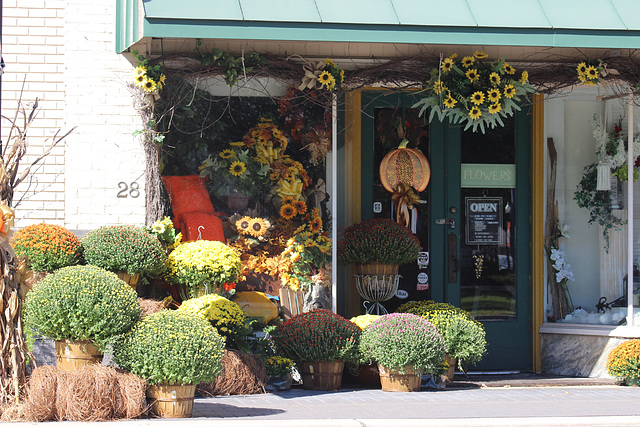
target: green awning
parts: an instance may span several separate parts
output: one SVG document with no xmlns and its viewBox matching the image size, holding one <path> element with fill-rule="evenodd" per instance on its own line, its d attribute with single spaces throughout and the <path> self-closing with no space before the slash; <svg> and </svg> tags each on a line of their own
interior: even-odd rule
<svg viewBox="0 0 640 427">
<path fill-rule="evenodd" d="M 172 0 L 117 0 L 118 7 L 117 28 L 117 49 L 120 53 L 142 38 L 159 38 L 265 40 L 324 42 L 437 44 L 504 46 L 525 46 L 634 49 L 640 47 L 640 0 L 520 0 L 508 3 L 503 0 L 449 0 L 441 2 L 429 0 L 190 0 L 179 2 Z"/>
</svg>

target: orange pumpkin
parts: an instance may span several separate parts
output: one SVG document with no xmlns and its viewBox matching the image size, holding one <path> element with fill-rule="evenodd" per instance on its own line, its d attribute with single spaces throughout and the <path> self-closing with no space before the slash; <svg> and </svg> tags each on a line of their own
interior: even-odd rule
<svg viewBox="0 0 640 427">
<path fill-rule="evenodd" d="M 380 164 L 380 176 L 381 182 L 385 189 L 393 194 L 396 190 L 398 184 L 402 183 L 414 188 L 418 192 L 424 191 L 429 183 L 431 173 L 429 162 L 422 152 L 416 149 L 406 148 L 408 140 L 403 139 L 398 148 L 388 153 L 383 159 Z"/>
</svg>

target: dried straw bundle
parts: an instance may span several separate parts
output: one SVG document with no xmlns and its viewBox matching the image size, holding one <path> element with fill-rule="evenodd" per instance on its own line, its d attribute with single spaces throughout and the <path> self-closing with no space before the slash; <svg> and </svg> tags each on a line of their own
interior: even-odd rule
<svg viewBox="0 0 640 427">
<path fill-rule="evenodd" d="M 196 396 L 227 395 L 235 395 L 258 394 L 265 393 L 266 376 L 263 364 L 257 355 L 249 354 L 233 349 L 225 349 L 225 353 L 222 360 L 222 373 L 214 382 L 208 383 L 203 383 L 197 386 L 196 391 Z"/>
<path fill-rule="evenodd" d="M 138 301 L 142 309 L 142 317 L 145 317 L 149 315 L 160 311 L 164 309 L 166 305 L 165 301 L 160 301 L 151 299 L 139 298 L 138 297 Z"/>
<path fill-rule="evenodd" d="M 27 384 L 27 396 L 24 403 L 7 408 L 2 415 L 2 421 L 51 421 L 56 420 L 79 421 L 99 421 L 136 418 L 145 411 L 145 381 L 131 374 L 102 365 L 93 364 L 74 371 L 62 371 L 53 366 L 42 366 L 34 370 Z"/>
</svg>

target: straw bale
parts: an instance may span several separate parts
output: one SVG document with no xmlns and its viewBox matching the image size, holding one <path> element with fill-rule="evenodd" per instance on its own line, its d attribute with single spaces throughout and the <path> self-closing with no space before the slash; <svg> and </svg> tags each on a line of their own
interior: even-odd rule
<svg viewBox="0 0 640 427">
<path fill-rule="evenodd" d="M 164 309 L 166 305 L 165 301 L 161 301 L 150 299 L 143 298 L 139 297 L 138 300 L 142 309 L 142 317 L 145 317 L 149 315 L 160 311 Z"/>
<path fill-rule="evenodd" d="M 196 392 L 197 396 L 226 395 L 235 395 L 258 394 L 265 393 L 266 376 L 263 364 L 257 355 L 249 354 L 233 349 L 225 349 L 225 353 L 222 360 L 222 373 L 215 381 L 198 385 Z"/>
<path fill-rule="evenodd" d="M 73 371 L 58 370 L 55 366 L 42 366 L 34 370 L 27 385 L 27 394 L 25 402 L 8 407 L 2 415 L 2 421 L 52 421 L 56 420 L 79 421 L 99 421 L 136 418 L 145 412 L 145 381 L 129 373 L 99 364 L 92 364 Z"/>
</svg>

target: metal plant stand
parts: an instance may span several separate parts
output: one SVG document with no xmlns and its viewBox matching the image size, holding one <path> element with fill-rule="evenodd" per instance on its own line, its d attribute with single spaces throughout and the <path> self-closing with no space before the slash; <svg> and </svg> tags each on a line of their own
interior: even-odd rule
<svg viewBox="0 0 640 427">
<path fill-rule="evenodd" d="M 354 275 L 357 290 L 362 298 L 365 299 L 366 314 L 388 314 L 388 312 L 381 302 L 391 299 L 397 292 L 400 276 L 399 274 L 392 274 L 388 275 Z M 367 303 L 370 303 L 367 308 Z"/>
</svg>

